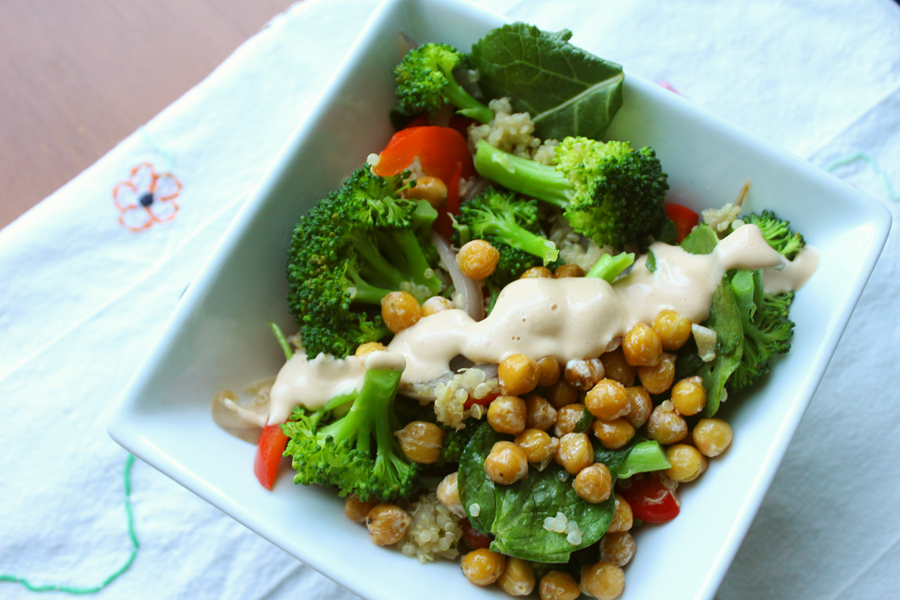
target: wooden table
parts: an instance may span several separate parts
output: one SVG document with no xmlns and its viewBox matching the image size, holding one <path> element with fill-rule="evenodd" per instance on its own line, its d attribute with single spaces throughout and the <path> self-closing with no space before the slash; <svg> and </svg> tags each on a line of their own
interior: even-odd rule
<svg viewBox="0 0 900 600">
<path fill-rule="evenodd" d="M 287 8 L 292 0 L 0 0 L 0 229 L 85 169 L 119 142 L 199 82 L 244 41 L 254 35 L 270 19 Z"/>
</svg>

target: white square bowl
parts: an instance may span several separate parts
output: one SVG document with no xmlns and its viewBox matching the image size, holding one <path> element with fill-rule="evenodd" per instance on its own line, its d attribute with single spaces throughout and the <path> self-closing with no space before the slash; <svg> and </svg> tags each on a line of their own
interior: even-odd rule
<svg viewBox="0 0 900 600">
<path fill-rule="evenodd" d="M 283 549 L 358 594 L 371 600 L 485 598 L 503 595 L 499 590 L 475 588 L 464 579 L 457 563 L 441 562 L 426 565 L 370 543 L 365 529 L 347 520 L 341 502 L 332 490 L 294 486 L 286 468 L 271 493 L 260 486 L 251 471 L 254 448 L 219 429 L 210 417 L 212 395 L 223 389 L 242 389 L 248 382 L 277 373 L 284 360 L 265 323 L 270 320 L 294 331 L 286 300 L 286 252 L 293 225 L 304 212 L 387 142 L 392 132 L 387 114 L 394 101 L 392 69 L 398 59 L 398 29 L 420 42 L 442 41 L 464 49 L 505 19 L 467 2 L 444 0 L 386 0 L 381 3 L 310 115 L 298 128 L 267 176 L 237 217 L 199 278 L 191 285 L 110 422 L 109 433 L 122 446 Z M 638 534 L 638 553 L 626 570 L 625 600 L 657 597 L 672 600 L 712 598 L 742 540 L 823 373 L 886 239 L 891 215 L 877 202 L 790 154 L 756 140 L 674 94 L 637 77 L 627 75 L 622 107 L 606 136 L 655 148 L 670 179 L 670 198 L 698 209 L 731 201 L 747 178 L 754 184 L 745 206 L 750 211 L 771 208 L 794 224 L 821 252 L 821 267 L 797 297 L 792 313 L 796 326 L 793 349 L 753 392 L 722 407 L 736 433 L 733 445 L 697 483 L 682 487 L 682 515 L 665 526 L 644 526 Z"/>
</svg>

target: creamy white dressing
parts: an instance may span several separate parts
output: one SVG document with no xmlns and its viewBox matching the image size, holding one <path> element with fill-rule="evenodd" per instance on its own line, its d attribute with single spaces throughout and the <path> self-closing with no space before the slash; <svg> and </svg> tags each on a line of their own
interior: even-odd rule
<svg viewBox="0 0 900 600">
<path fill-rule="evenodd" d="M 311 360 L 307 359 L 304 352 L 300 350 L 280 370 L 272 389 L 270 407 L 267 424 L 283 423 L 289 418 L 294 407 L 302 405 L 313 410 L 321 408 L 333 397 L 352 391 L 365 373 L 366 367 L 364 359 L 356 356 L 349 356 L 343 359 L 336 359 L 329 355 L 322 354 Z"/>
<path fill-rule="evenodd" d="M 780 270 L 767 270 L 763 272 L 763 285 L 765 293 L 774 294 L 779 294 L 800 289 L 809 279 L 816 270 L 820 261 L 820 256 L 818 250 L 811 246 L 805 246 L 792 261 L 788 261 L 784 269 Z"/>
<path fill-rule="evenodd" d="M 650 246 L 657 266 L 652 274 L 646 267 L 646 256 L 639 257 L 630 274 L 611 284 L 598 278 L 520 279 L 503 289 L 490 316 L 478 322 L 461 310 L 447 310 L 425 317 L 415 325 L 395 335 L 386 352 L 374 352 L 364 359 L 353 356 L 339 360 L 323 354 L 310 361 L 300 352 L 281 368 L 272 391 L 272 399 L 267 423 L 283 423 L 298 404 L 313 409 L 321 408 L 332 397 L 352 390 L 361 380 L 367 368 L 402 370 L 404 385 L 436 380 L 450 371 L 450 361 L 460 355 L 477 364 L 497 364 L 511 354 L 522 353 L 534 358 L 552 355 L 564 363 L 573 360 L 598 357 L 638 322 L 651 322 L 662 309 L 672 309 L 698 324 L 707 321 L 713 295 L 727 269 L 762 269 L 775 287 L 796 290 L 808 279 L 819 262 L 816 251 L 802 252 L 792 264 L 767 245 L 756 225 L 744 225 L 720 242 L 710 255 L 693 255 L 676 246 L 657 243 Z"/>
<path fill-rule="evenodd" d="M 405 383 L 423 382 L 435 379 L 447 372 L 451 358 L 461 355 L 476 363 L 499 363 L 509 355 L 520 353 L 533 357 L 554 356 L 564 363 L 570 360 L 599 357 L 616 337 L 624 335 L 638 322 L 651 322 L 662 309 L 671 309 L 698 323 L 708 319 L 712 296 L 726 271 L 733 268 L 754 269 L 782 268 L 787 261 L 768 245 L 755 225 L 745 225 L 720 242 L 710 255 L 693 255 L 676 246 L 656 242 L 650 248 L 655 257 L 656 267 L 652 273 L 646 268 L 646 255 L 637 260 L 630 274 L 612 284 L 596 278 L 524 279 L 516 281 L 503 289 L 492 312 L 486 319 L 476 322 L 459 310 L 444 311 L 422 319 L 415 325 L 397 334 L 387 349 L 407 357 L 407 368 L 402 377 Z"/>
</svg>

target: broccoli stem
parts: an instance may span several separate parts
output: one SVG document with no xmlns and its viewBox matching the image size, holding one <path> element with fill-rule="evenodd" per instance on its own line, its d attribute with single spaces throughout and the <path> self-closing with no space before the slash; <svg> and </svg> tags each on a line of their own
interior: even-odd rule
<svg viewBox="0 0 900 600">
<path fill-rule="evenodd" d="M 505 152 L 482 140 L 477 143 L 474 162 L 476 171 L 483 176 L 511 190 L 542 200 L 560 208 L 565 208 L 568 204 L 572 187 L 564 175 L 555 168 Z"/>
<path fill-rule="evenodd" d="M 368 304 L 380 305 L 381 299 L 393 290 L 376 286 L 364 281 L 354 267 L 349 267 L 347 271 L 347 276 L 353 283 L 356 292 L 352 299 L 353 302 L 358 302 Z"/>
<path fill-rule="evenodd" d="M 453 105 L 459 109 L 458 113 L 471 118 L 483 124 L 489 123 L 494 117 L 494 113 L 486 106 L 474 98 L 460 86 L 454 77 L 452 72 L 444 72 L 448 82 L 444 87 L 442 91 L 446 99 Z"/>
<path fill-rule="evenodd" d="M 558 259 L 559 252 L 555 245 L 544 237 L 537 235 L 518 225 L 510 219 L 491 222 L 484 227 L 483 233 L 497 237 L 509 245 L 513 247 L 543 259 L 544 266 Z"/>
<path fill-rule="evenodd" d="M 268 324 L 270 328 L 273 332 L 285 356 L 286 360 L 292 360 L 293 352 L 287 339 L 279 326 L 275 323 L 270 321 Z"/>
<path fill-rule="evenodd" d="M 391 260 L 403 266 L 403 281 L 410 281 L 417 284 L 426 286 L 433 295 L 439 292 L 441 285 L 440 280 L 435 276 L 415 233 L 409 229 L 386 232 L 378 232 L 379 245 L 390 255 Z M 430 277 L 426 276 L 426 272 L 433 273 Z"/>
<path fill-rule="evenodd" d="M 618 275 L 634 263 L 635 257 L 634 253 L 621 253 L 615 256 L 607 254 L 603 255 L 585 276 L 599 278 L 611 283 Z"/>
<path fill-rule="evenodd" d="M 316 436 L 322 441 L 331 436 L 337 444 L 347 439 L 361 454 L 368 455 L 371 451 L 371 438 L 374 429 L 378 449 L 386 450 L 393 447 L 394 438 L 388 418 L 399 386 L 402 372 L 386 369 L 366 370 L 362 386 L 350 410 L 347 415 L 331 424 L 321 428 Z"/>
</svg>

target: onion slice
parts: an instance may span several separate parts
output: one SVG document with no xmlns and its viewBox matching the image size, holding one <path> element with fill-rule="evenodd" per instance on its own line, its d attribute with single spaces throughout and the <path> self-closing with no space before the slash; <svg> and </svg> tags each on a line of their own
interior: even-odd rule
<svg viewBox="0 0 900 600">
<path fill-rule="evenodd" d="M 484 319 L 484 298 L 480 284 L 475 280 L 463 274 L 456 263 L 455 253 L 445 239 L 436 232 L 432 232 L 432 239 L 439 253 L 442 263 L 449 274 L 456 290 L 462 294 L 466 312 L 475 322 Z"/>
</svg>

